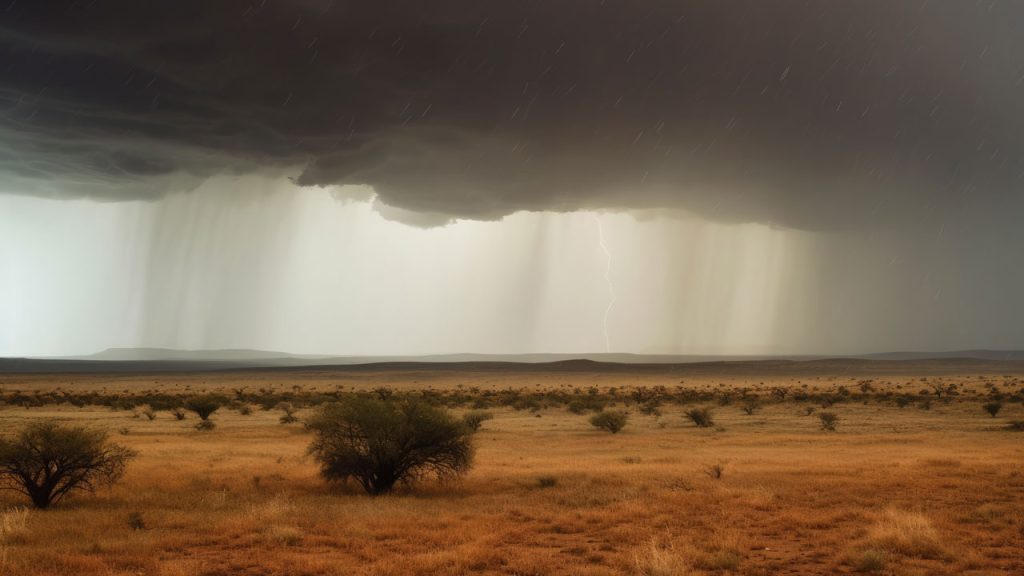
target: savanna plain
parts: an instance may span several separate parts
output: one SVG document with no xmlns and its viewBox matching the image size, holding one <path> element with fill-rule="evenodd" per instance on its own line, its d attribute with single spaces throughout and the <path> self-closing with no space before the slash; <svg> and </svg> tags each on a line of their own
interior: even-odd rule
<svg viewBox="0 0 1024 576">
<path fill-rule="evenodd" d="M 508 367 L 387 367 L 352 370 L 282 370 L 139 374 L 0 374 L 0 432 L 10 433 L 30 422 L 48 419 L 109 430 L 110 439 L 137 452 L 120 482 L 91 494 L 78 494 L 46 510 L 33 510 L 17 492 L 0 492 L 0 574 L 92 576 L 333 575 L 666 575 L 727 574 L 758 575 L 888 574 L 903 575 L 1024 575 L 1024 372 L 1004 366 L 883 363 L 869 367 L 823 364 L 793 369 L 775 366 L 616 369 L 584 364 L 522 370 Z M 352 394 L 386 397 L 412 395 L 444 407 L 455 416 L 481 410 L 491 415 L 473 436 L 475 455 L 473 468 L 456 480 L 418 482 L 383 496 L 368 496 L 359 486 L 326 482 L 307 450 L 312 436 L 303 423 L 316 406 Z M 199 394 L 217 394 L 224 403 L 211 417 L 213 430 L 199 430 L 195 413 L 173 414 L 180 401 Z M 590 418 L 604 409 L 627 413 L 628 421 L 617 434 L 591 425 Z"/>
</svg>

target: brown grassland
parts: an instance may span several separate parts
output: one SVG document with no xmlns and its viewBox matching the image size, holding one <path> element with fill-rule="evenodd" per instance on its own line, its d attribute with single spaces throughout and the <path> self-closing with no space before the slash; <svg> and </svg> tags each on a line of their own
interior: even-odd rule
<svg viewBox="0 0 1024 576">
<path fill-rule="evenodd" d="M 1024 433 L 1007 429 L 1008 422 L 1024 419 L 1022 402 L 1010 399 L 995 418 L 981 410 L 992 391 L 1009 396 L 1024 386 L 1021 376 L 1000 374 L 791 375 L 638 373 L 418 371 L 363 372 L 283 371 L 140 375 L 0 375 L 3 394 L 67 390 L 125 394 L 146 390 L 185 395 L 203 391 L 264 390 L 463 390 L 470 396 L 496 390 L 621 390 L 616 407 L 630 412 L 627 428 L 615 435 L 590 427 L 587 413 L 572 413 L 564 405 L 488 406 L 494 415 L 477 434 L 475 467 L 459 481 L 447 485 L 421 484 L 384 497 L 369 497 L 356 488 L 327 485 L 306 450 L 311 435 L 300 424 L 280 424 L 278 410 L 222 408 L 213 416 L 215 431 L 196 431 L 194 413 L 179 421 L 163 410 L 151 421 L 136 409 L 57 403 L 0 406 L 0 431 L 8 432 L 33 419 L 50 418 L 105 427 L 113 440 L 138 451 L 124 479 L 113 487 L 70 499 L 46 511 L 25 510 L 18 494 L 0 491 L 0 574 L 9 575 L 412 575 L 498 574 L 521 575 L 650 575 L 731 574 L 756 575 L 890 574 L 903 576 L 1024 574 Z M 654 410 L 643 410 L 630 391 L 665 385 L 669 396 L 684 388 L 723 392 L 748 387 L 763 403 L 749 416 L 736 398 L 663 403 Z M 837 432 L 823 431 L 819 422 L 820 398 L 794 399 L 794 390 L 836 390 L 849 389 L 828 409 L 840 417 Z M 682 413 L 695 405 L 712 407 L 716 426 L 697 428 Z M 956 394 L 930 396 L 927 387 L 937 380 L 958 385 Z M 880 394 L 899 390 L 914 396 L 903 408 Z M 858 384 L 869 377 L 874 395 L 858 395 Z M 770 397 L 773 386 L 791 391 L 784 399 Z M 471 408 L 472 401 L 450 408 L 459 414 Z"/>
</svg>

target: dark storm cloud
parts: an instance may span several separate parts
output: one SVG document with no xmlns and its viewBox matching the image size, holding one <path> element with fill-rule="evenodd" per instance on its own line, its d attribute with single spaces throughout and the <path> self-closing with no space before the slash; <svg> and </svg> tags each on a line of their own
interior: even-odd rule
<svg viewBox="0 0 1024 576">
<path fill-rule="evenodd" d="M 1018 199 L 1024 166 L 1024 35 L 1024 2 L 898 1 L 491 1 L 471 0 L 352 2 L 320 0 L 12 1 L 0 15 L 0 165 L 21 192 L 55 195 L 87 195 L 111 199 L 152 197 L 222 172 L 290 171 L 302 185 L 369 184 L 397 214 L 426 213 L 432 222 L 451 217 L 493 218 L 519 210 L 598 208 L 683 208 L 724 220 L 754 220 L 808 228 L 844 226 L 886 218 L 899 223 L 920 213 Z"/>
</svg>

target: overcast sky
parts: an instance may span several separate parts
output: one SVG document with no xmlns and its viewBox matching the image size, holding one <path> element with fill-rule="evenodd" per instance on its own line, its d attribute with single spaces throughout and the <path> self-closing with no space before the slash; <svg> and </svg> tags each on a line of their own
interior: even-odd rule
<svg viewBox="0 0 1024 576">
<path fill-rule="evenodd" d="M 84 354 L 108 347 L 253 348 L 336 354 L 409 354 L 459 352 L 853 353 L 894 349 L 1024 348 L 1024 191 L 1024 4 L 1015 2 L 762 1 L 354 1 L 308 0 L 147 2 L 11 2 L 0 18 L 0 355 Z"/>
</svg>

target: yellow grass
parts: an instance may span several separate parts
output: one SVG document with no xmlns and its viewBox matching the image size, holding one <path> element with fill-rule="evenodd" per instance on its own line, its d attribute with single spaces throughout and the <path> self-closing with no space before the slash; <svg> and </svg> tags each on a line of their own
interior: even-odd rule
<svg viewBox="0 0 1024 576">
<path fill-rule="evenodd" d="M 698 429 L 683 418 L 683 406 L 664 405 L 662 417 L 642 416 L 633 406 L 628 427 L 614 435 L 592 429 L 585 415 L 570 414 L 562 407 L 530 412 L 497 407 L 477 436 L 476 467 L 459 482 L 443 486 L 428 484 L 386 497 L 371 498 L 354 489 L 326 486 L 305 451 L 310 438 L 300 425 L 279 425 L 280 412 L 256 410 L 249 417 L 224 408 L 212 417 L 219 426 L 212 432 L 196 432 L 194 415 L 181 422 L 160 411 L 155 420 L 98 407 L 1 408 L 0 419 L 5 432 L 38 417 L 109 427 L 113 439 L 140 452 L 123 481 L 111 489 L 73 498 L 46 512 L 17 510 L 25 503 L 13 492 L 0 492 L 0 574 L 11 575 L 121 576 L 306 575 L 666 575 L 743 574 L 751 576 L 849 574 L 878 565 L 892 575 L 1024 575 L 1024 435 L 1002 429 L 999 423 L 1024 417 L 1020 404 L 1007 404 L 995 422 L 973 402 L 937 403 L 929 410 L 847 402 L 829 408 L 841 416 L 838 432 L 822 432 L 816 415 L 806 416 L 798 403 L 765 404 L 751 417 L 735 406 L 714 406 L 716 428 Z M 133 377 L 5 377 L 4 389 L 99 389 L 228 390 L 233 387 L 371 388 L 381 385 L 442 388 L 461 385 L 537 388 L 571 385 L 657 385 L 656 376 L 545 374 L 468 375 L 464 374 L 361 374 L 342 377 L 280 373 Z M 685 385 L 736 385 L 740 378 L 708 378 Z M 917 390 L 917 378 L 902 376 L 888 381 Z M 784 379 L 751 378 L 750 387 L 777 385 Z M 718 480 L 705 472 L 716 463 L 724 466 Z M 823 377 L 803 381 L 827 387 L 836 381 Z"/>
</svg>

